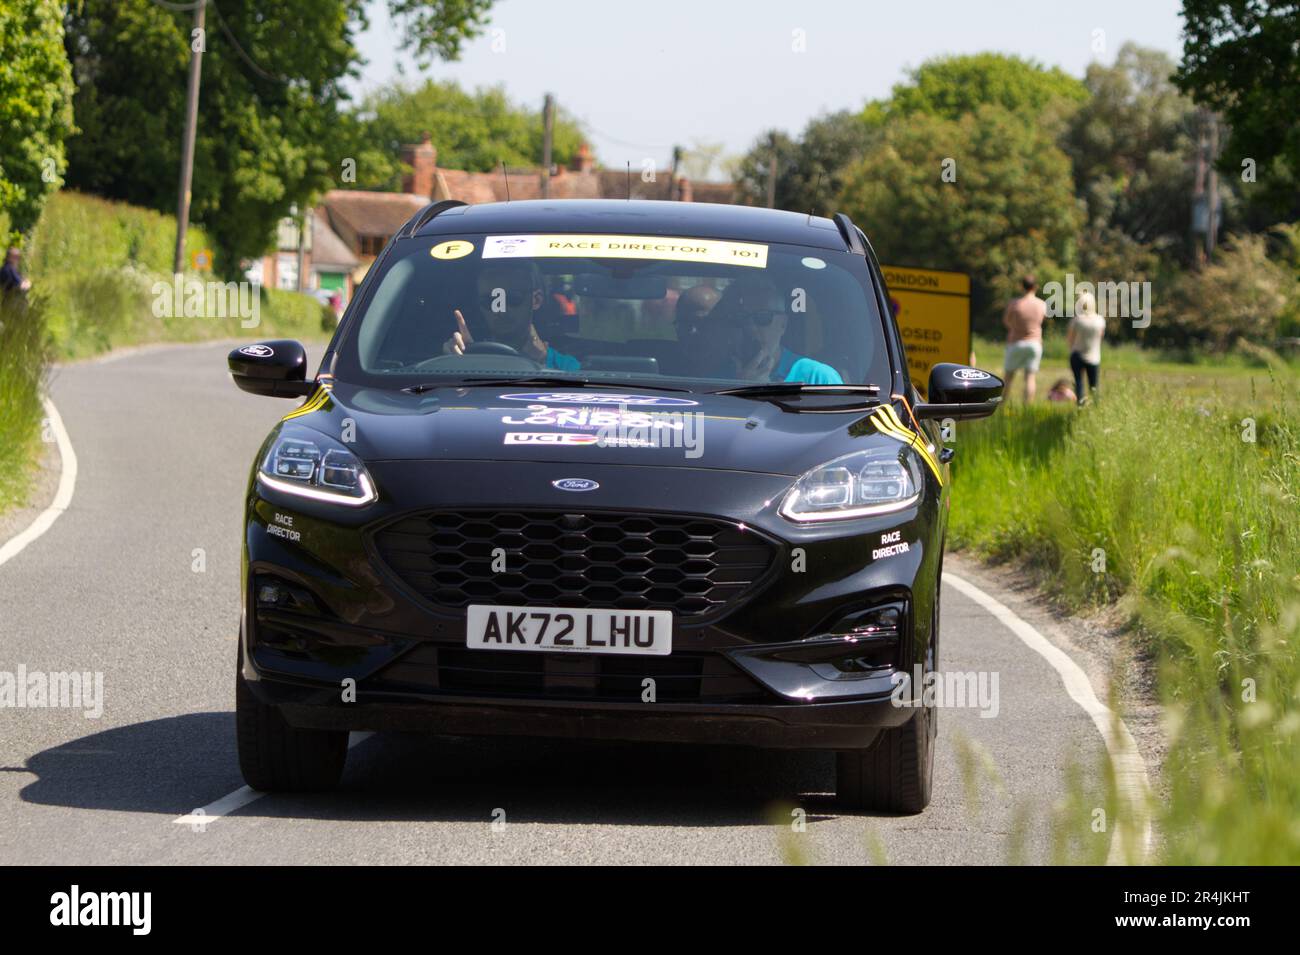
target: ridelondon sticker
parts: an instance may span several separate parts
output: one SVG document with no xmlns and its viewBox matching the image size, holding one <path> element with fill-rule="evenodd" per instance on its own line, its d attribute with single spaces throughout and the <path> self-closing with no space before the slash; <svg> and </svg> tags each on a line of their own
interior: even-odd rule
<svg viewBox="0 0 1300 955">
<path fill-rule="evenodd" d="M 699 402 L 693 400 L 669 397 L 615 393 L 603 393 L 592 391 L 580 391 L 569 393 L 521 393 L 503 394 L 498 397 L 505 400 L 534 402 L 539 404 L 548 403 L 592 405 L 616 405 L 666 407 L 690 407 L 697 406 Z"/>
<path fill-rule="evenodd" d="M 502 258 L 579 257 L 664 260 L 734 265 L 765 269 L 767 262 L 768 245 L 710 239 L 628 235 L 572 234 L 541 235 L 490 236 L 486 238 L 482 255 L 484 259 Z"/>
</svg>

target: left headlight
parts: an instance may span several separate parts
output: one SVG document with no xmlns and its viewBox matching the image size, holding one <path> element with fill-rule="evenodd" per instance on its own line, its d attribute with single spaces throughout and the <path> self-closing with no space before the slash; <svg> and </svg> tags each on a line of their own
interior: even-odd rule
<svg viewBox="0 0 1300 955">
<path fill-rule="evenodd" d="M 922 483 L 920 465 L 915 451 L 907 447 L 891 448 L 882 447 L 869 449 L 843 456 L 811 470 L 798 479 L 782 502 L 779 513 L 791 521 L 810 522 L 853 518 L 892 512 L 909 506 L 918 500 Z"/>
<path fill-rule="evenodd" d="M 365 505 L 377 499 L 374 484 L 361 461 L 341 443 L 321 433 L 299 425 L 286 424 L 273 442 L 258 472 L 258 480 L 264 485 L 289 494 L 351 506 Z"/>
</svg>

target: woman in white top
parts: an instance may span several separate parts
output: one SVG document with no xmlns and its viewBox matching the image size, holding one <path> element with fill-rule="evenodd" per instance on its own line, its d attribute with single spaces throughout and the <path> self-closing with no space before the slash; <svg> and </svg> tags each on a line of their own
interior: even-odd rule
<svg viewBox="0 0 1300 955">
<path fill-rule="evenodd" d="M 1096 312 L 1095 298 L 1092 293 L 1085 291 L 1078 294 L 1074 314 L 1067 328 L 1067 339 L 1070 349 L 1070 365 L 1075 379 L 1075 393 L 1080 406 L 1088 400 L 1083 388 L 1085 372 L 1091 397 L 1095 397 L 1097 393 L 1102 338 L 1105 331 L 1105 318 Z"/>
</svg>

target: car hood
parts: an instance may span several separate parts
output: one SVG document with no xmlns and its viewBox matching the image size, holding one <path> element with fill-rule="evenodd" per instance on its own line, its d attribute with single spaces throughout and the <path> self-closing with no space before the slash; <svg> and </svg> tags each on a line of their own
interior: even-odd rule
<svg viewBox="0 0 1300 955">
<path fill-rule="evenodd" d="M 294 421 L 345 441 L 365 461 L 482 460 L 736 470 L 796 476 L 839 455 L 893 440 L 879 434 L 862 412 L 810 414 L 785 411 L 770 402 L 734 396 L 650 391 L 633 392 L 505 386 L 436 389 L 420 394 L 350 385 L 335 382 L 326 400 L 308 414 L 291 414 Z"/>
</svg>

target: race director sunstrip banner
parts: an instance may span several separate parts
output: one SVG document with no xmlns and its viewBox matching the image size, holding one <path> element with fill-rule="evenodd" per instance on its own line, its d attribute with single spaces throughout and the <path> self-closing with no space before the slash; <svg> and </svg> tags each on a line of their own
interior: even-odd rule
<svg viewBox="0 0 1300 955">
<path fill-rule="evenodd" d="M 768 247 L 760 244 L 708 239 L 623 235 L 530 235 L 490 236 L 485 241 L 482 258 L 592 257 L 632 259 L 651 259 L 733 265 L 766 268 Z"/>
</svg>

